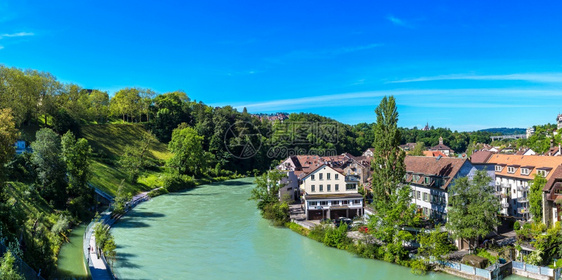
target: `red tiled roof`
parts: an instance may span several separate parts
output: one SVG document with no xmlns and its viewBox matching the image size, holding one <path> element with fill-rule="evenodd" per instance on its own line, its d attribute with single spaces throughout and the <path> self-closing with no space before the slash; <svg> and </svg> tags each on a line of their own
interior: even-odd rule
<svg viewBox="0 0 562 280">
<path fill-rule="evenodd" d="M 440 151 L 425 151 L 423 152 L 424 156 L 429 157 L 437 157 L 439 156 L 444 157 L 448 157 Z"/>
<path fill-rule="evenodd" d="M 409 173 L 414 174 L 420 174 L 420 177 L 418 181 L 412 182 L 412 176 L 407 176 L 406 182 L 421 184 L 426 176 L 434 176 L 443 177 L 445 181 L 441 188 L 446 189 L 467 160 L 463 159 L 446 157 L 438 159 L 430 157 L 410 156 L 406 156 L 405 160 L 406 170 Z"/>
<path fill-rule="evenodd" d="M 489 151 L 477 151 L 472 154 L 470 158 L 471 163 L 476 164 L 483 164 L 487 162 L 490 157 L 493 153 Z"/>
<path fill-rule="evenodd" d="M 438 145 L 431 147 L 430 150 L 445 150 L 454 151 L 451 148 L 443 144 L 438 144 Z"/>
<path fill-rule="evenodd" d="M 504 165 L 512 166 L 516 165 L 533 167 L 528 175 L 522 175 L 519 169 L 514 172 L 516 173 L 508 173 L 508 168 L 503 167 L 502 171 L 496 171 L 496 176 L 503 176 L 524 179 L 533 179 L 535 174 L 537 174 L 537 170 L 545 169 L 547 170 L 556 168 L 562 164 L 562 157 L 555 157 L 531 155 L 527 156 L 518 155 L 498 154 L 494 154 L 488 159 L 488 163 L 492 164 L 506 166 Z M 554 172 L 549 172 L 546 177 L 547 180 L 549 180 Z"/>
</svg>

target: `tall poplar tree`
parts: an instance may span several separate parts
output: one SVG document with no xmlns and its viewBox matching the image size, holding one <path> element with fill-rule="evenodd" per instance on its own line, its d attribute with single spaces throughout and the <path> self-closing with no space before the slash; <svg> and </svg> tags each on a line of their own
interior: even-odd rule
<svg viewBox="0 0 562 280">
<path fill-rule="evenodd" d="M 373 199 L 373 204 L 375 212 L 371 217 L 370 224 L 374 237 L 386 243 L 384 257 L 386 261 L 399 263 L 408 258 L 408 251 L 402 246 L 403 242 L 412 240 L 413 236 L 408 232 L 400 229 L 404 225 L 410 225 L 414 224 L 415 205 L 411 204 L 410 187 L 400 184 L 406 172 L 404 163 L 405 153 L 399 147 L 401 137 L 397 126 L 398 114 L 394 97 L 384 97 L 376 109 L 377 121 L 374 128 L 375 132 L 374 152 L 372 164 L 373 174 L 372 186 L 374 194 Z"/>
<path fill-rule="evenodd" d="M 392 195 L 395 194 L 398 187 L 406 172 L 404 163 L 405 153 L 399 148 L 401 136 L 397 126 L 398 116 L 395 100 L 393 96 L 387 97 L 385 96 L 375 111 L 377 118 L 376 124 L 374 129 L 375 131 L 374 154 L 372 163 L 373 173 L 373 191 L 377 201 L 383 203 L 390 203 Z"/>
</svg>

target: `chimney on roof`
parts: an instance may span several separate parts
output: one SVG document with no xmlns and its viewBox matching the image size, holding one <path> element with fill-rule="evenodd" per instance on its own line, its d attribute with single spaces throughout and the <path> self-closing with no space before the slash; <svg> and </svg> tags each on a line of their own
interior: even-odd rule
<svg viewBox="0 0 562 280">
<path fill-rule="evenodd" d="M 440 135 L 439 140 L 439 144 L 442 145 L 443 145 L 443 139 Z"/>
</svg>

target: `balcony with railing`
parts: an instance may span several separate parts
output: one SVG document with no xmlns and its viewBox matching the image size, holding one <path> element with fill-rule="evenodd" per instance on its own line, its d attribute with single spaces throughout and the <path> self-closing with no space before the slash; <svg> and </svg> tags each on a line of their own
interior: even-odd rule
<svg viewBox="0 0 562 280">
<path fill-rule="evenodd" d="M 518 199 L 517 197 L 517 202 L 521 203 L 525 203 L 529 202 L 529 198 L 527 197 L 519 197 Z"/>
<path fill-rule="evenodd" d="M 517 186 L 517 190 L 520 191 L 528 191 L 529 189 L 529 187 L 528 186 L 520 185 L 521 186 Z"/>
<path fill-rule="evenodd" d="M 511 188 L 511 185 L 509 184 L 501 184 L 501 188 Z"/>
<path fill-rule="evenodd" d="M 508 208 L 509 207 L 509 203 L 505 202 L 501 202 L 502 209 L 503 208 Z"/>
<path fill-rule="evenodd" d="M 522 214 L 528 214 L 529 212 L 529 208 L 527 207 L 521 207 L 517 209 L 517 213 Z"/>
</svg>

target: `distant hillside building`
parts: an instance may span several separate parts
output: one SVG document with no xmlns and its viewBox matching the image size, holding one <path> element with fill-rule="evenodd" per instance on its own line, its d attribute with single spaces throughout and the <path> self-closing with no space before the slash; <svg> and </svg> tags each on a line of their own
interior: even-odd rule
<svg viewBox="0 0 562 280">
<path fill-rule="evenodd" d="M 557 129 L 561 129 L 562 127 L 562 114 L 559 114 L 557 117 Z"/>
<path fill-rule="evenodd" d="M 429 125 L 428 124 L 427 122 L 426 125 L 422 130 L 425 131 L 429 131 L 430 129 Z"/>
<path fill-rule="evenodd" d="M 430 148 L 429 150 L 432 151 L 439 151 L 446 155 L 447 156 L 451 156 L 454 152 L 451 148 L 443 144 L 443 139 L 441 136 L 439 139 L 439 144 Z"/>
<path fill-rule="evenodd" d="M 526 134 L 526 138 L 529 139 L 533 134 L 534 136 L 535 131 L 534 127 L 529 127 L 528 129 L 527 127 Z M 560 126 L 560 124 L 557 125 Z"/>
<path fill-rule="evenodd" d="M 279 120 L 278 121 L 282 122 L 285 120 L 289 118 L 289 117 L 288 113 L 280 112 L 273 114 L 252 114 L 252 116 L 257 118 L 261 120 L 259 121 L 267 120 L 271 122 L 275 121 Z"/>
<path fill-rule="evenodd" d="M 400 145 L 399 148 L 407 152 L 410 151 L 414 150 L 414 149 L 416 145 L 416 143 L 405 143 L 407 144 Z"/>
</svg>

